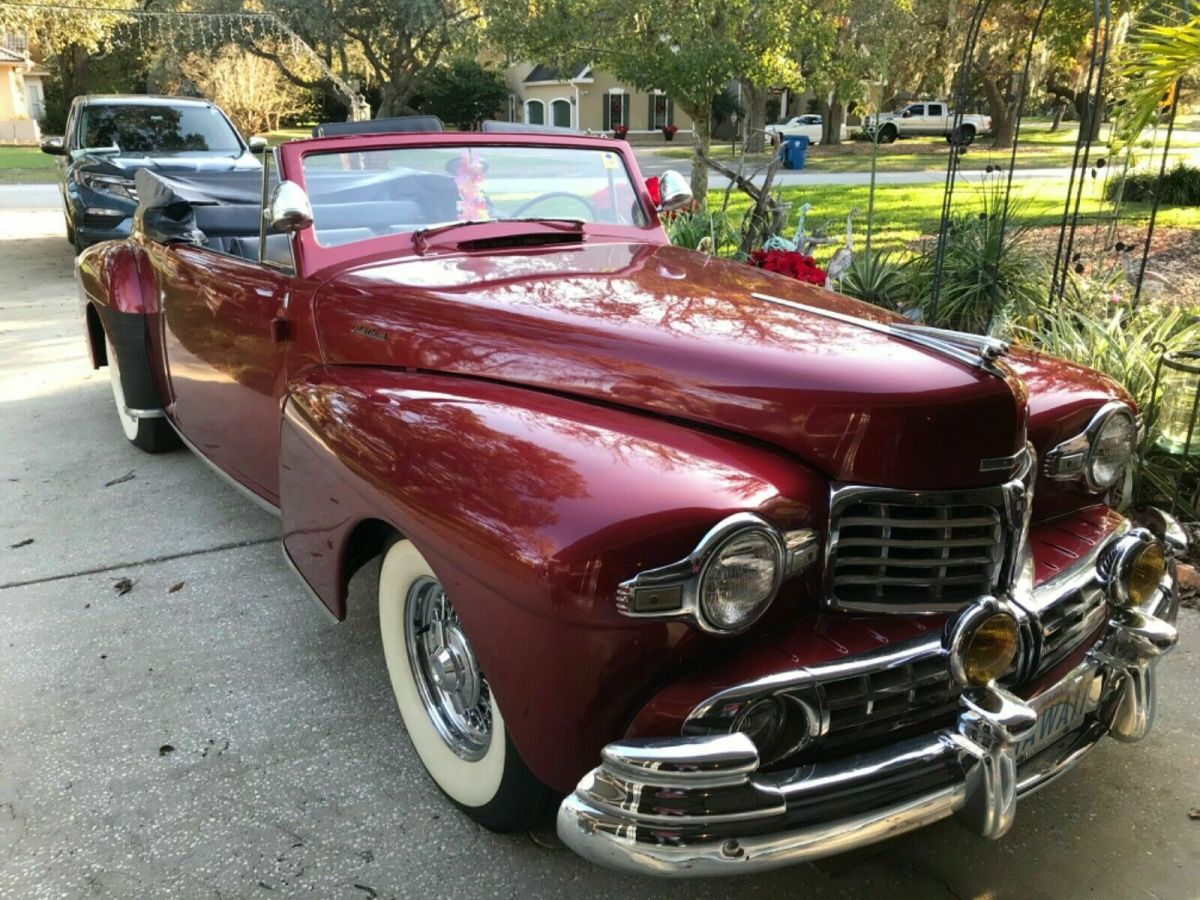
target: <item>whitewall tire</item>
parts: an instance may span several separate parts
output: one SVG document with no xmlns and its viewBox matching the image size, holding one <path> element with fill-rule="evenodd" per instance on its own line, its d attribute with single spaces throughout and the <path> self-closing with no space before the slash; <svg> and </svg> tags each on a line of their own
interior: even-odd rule
<svg viewBox="0 0 1200 900">
<path fill-rule="evenodd" d="M 164 452 L 178 446 L 178 439 L 164 417 L 140 418 L 129 415 L 122 384 L 118 357 L 110 339 L 106 338 L 106 357 L 111 387 L 118 419 L 125 437 L 136 446 L 149 453 L 157 453 Z"/>
<path fill-rule="evenodd" d="M 414 749 L 437 786 L 474 820 L 494 831 L 512 831 L 530 827 L 544 811 L 549 792 L 528 770 L 508 738 L 503 716 L 475 659 L 470 643 L 432 568 L 409 541 L 398 540 L 385 551 L 379 579 L 379 618 L 384 654 L 397 704 Z"/>
</svg>

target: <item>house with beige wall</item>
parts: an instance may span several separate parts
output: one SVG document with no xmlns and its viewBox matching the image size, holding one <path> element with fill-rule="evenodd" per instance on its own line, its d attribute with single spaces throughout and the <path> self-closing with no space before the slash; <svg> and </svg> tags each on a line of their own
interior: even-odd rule
<svg viewBox="0 0 1200 900">
<path fill-rule="evenodd" d="M 0 142 L 34 143 L 40 139 L 40 133 L 37 121 L 43 113 L 44 96 L 42 78 L 47 72 L 30 60 L 28 56 L 4 44 L 0 44 Z"/>
<path fill-rule="evenodd" d="M 683 133 L 691 130 L 692 122 L 662 91 L 647 91 L 622 82 L 610 73 L 598 70 L 589 64 L 579 64 L 566 73 L 545 64 L 520 63 L 506 66 L 505 76 L 510 92 L 508 115 L 509 121 L 560 126 L 595 132 L 610 132 L 619 124 L 625 125 L 632 137 L 661 135 L 662 127 L 674 125 Z"/>
</svg>

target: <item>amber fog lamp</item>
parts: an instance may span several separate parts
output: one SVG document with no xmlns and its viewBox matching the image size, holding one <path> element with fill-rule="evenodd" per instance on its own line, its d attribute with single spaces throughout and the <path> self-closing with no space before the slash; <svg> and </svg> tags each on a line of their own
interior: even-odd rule
<svg viewBox="0 0 1200 900">
<path fill-rule="evenodd" d="M 1107 585 L 1111 602 L 1120 607 L 1139 607 L 1151 602 L 1155 597 L 1166 571 L 1167 564 L 1164 546 L 1145 529 L 1137 529 L 1114 543 L 1102 556 L 1099 562 L 1099 573 L 1101 581 Z"/>
<path fill-rule="evenodd" d="M 985 686 L 1000 678 L 1012 668 L 1020 648 L 1020 629 L 1016 618 L 992 598 L 986 598 L 974 606 L 968 608 L 953 625 L 950 640 L 950 664 L 953 677 L 963 686 Z"/>
</svg>

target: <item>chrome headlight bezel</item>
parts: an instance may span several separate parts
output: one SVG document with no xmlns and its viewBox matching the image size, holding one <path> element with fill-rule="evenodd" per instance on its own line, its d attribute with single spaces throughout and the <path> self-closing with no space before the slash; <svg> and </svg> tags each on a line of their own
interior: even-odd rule
<svg viewBox="0 0 1200 900">
<path fill-rule="evenodd" d="M 669 565 L 643 571 L 619 585 L 616 597 L 617 610 L 627 617 L 654 620 L 685 620 L 702 631 L 723 635 L 739 634 L 752 626 L 769 608 L 784 581 L 802 572 L 818 558 L 819 540 L 812 528 L 782 532 L 755 513 L 743 512 L 728 516 L 707 532 L 692 553 L 683 559 Z M 702 600 L 702 589 L 715 561 L 731 542 L 752 533 L 762 535 L 774 549 L 776 570 L 770 594 L 754 607 L 749 615 L 732 627 L 723 627 L 707 616 Z"/>
<path fill-rule="evenodd" d="M 1081 433 L 1059 444 L 1046 454 L 1043 472 L 1046 477 L 1055 480 L 1069 480 L 1082 479 L 1090 491 L 1099 493 L 1110 489 L 1120 481 L 1120 474 L 1136 451 L 1137 443 L 1137 421 L 1130 406 L 1122 401 L 1114 400 L 1106 403 L 1097 411 Z M 1107 483 L 1098 479 L 1095 472 L 1096 448 L 1100 437 L 1104 431 L 1118 416 L 1128 421 L 1131 439 L 1126 458 L 1116 467 L 1118 475 Z"/>
<path fill-rule="evenodd" d="M 1144 608 L 1154 597 L 1145 598 L 1140 602 L 1134 602 L 1131 593 L 1131 581 L 1134 565 L 1145 551 L 1155 546 L 1161 549 L 1163 557 L 1162 571 L 1158 580 L 1159 584 L 1167 572 L 1169 561 L 1168 548 L 1146 528 L 1135 528 L 1109 545 L 1099 557 L 1097 563 L 1098 580 L 1106 589 L 1109 601 L 1114 607 L 1127 609 Z M 1152 596 L 1157 584 L 1151 590 Z"/>
</svg>

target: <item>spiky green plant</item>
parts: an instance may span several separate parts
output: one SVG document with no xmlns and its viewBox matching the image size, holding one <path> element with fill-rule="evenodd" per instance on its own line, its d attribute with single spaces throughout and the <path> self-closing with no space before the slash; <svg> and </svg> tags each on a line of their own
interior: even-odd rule
<svg viewBox="0 0 1200 900">
<path fill-rule="evenodd" d="M 892 254 L 871 249 L 855 255 L 849 268 L 841 280 L 839 289 L 842 293 L 887 309 L 897 310 L 908 300 L 908 281 L 905 277 L 903 267 Z"/>
<path fill-rule="evenodd" d="M 739 237 L 726 212 L 719 209 L 702 208 L 678 213 L 666 223 L 667 236 L 672 244 L 718 256 L 732 255 L 736 250 Z"/>
<path fill-rule="evenodd" d="M 1200 0 L 1190 0 L 1187 10 L 1188 20 L 1179 24 L 1154 24 L 1145 26 L 1136 31 L 1130 42 L 1130 53 L 1122 71 L 1131 90 L 1125 101 L 1120 129 L 1126 140 L 1136 141 L 1141 131 L 1154 120 L 1165 99 L 1180 80 L 1200 68 Z"/>
</svg>

